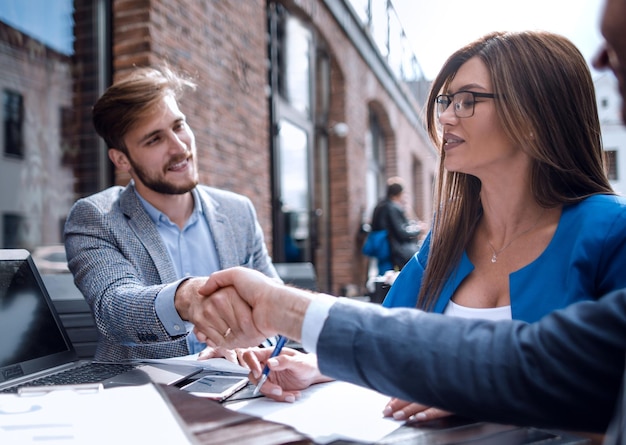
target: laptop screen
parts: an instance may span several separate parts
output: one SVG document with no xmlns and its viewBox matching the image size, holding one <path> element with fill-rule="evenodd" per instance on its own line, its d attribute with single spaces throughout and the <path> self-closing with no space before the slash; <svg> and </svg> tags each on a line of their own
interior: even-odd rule
<svg viewBox="0 0 626 445">
<path fill-rule="evenodd" d="M 74 358 L 75 354 L 72 345 L 63 328 L 39 274 L 28 251 L 17 249 L 1 249 L 0 254 L 0 382 L 8 380 L 64 363 Z"/>
</svg>

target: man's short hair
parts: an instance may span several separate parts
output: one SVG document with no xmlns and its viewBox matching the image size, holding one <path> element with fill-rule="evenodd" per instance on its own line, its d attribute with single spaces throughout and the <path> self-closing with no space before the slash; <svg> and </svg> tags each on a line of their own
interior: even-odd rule
<svg viewBox="0 0 626 445">
<path fill-rule="evenodd" d="M 404 190 L 404 181 L 399 177 L 392 177 L 387 180 L 387 198 L 392 198 L 400 195 Z"/>
<path fill-rule="evenodd" d="M 96 131 L 104 140 L 108 148 L 115 148 L 124 152 L 128 151 L 124 142 L 125 135 L 138 121 L 154 112 L 154 106 L 169 94 L 178 100 L 186 89 L 195 89 L 195 83 L 189 78 L 175 72 L 166 66 L 157 68 L 147 67 L 136 68 L 124 78 L 110 86 L 94 105 L 92 112 L 93 123 Z"/>
</svg>

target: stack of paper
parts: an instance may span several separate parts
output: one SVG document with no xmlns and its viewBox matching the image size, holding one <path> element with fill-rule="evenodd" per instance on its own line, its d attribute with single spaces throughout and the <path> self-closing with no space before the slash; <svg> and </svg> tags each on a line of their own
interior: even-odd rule
<svg viewBox="0 0 626 445">
<path fill-rule="evenodd" d="M 184 444 L 194 443 L 178 423 L 178 418 L 172 411 L 157 389 L 151 384 L 142 386 L 120 387 L 97 391 L 80 391 L 65 389 L 27 395 L 5 394 L 0 395 L 0 444 L 53 444 L 57 445 L 151 443 Z"/>
<path fill-rule="evenodd" d="M 317 443 L 323 444 L 342 439 L 366 443 L 372 443 L 378 441 L 404 424 L 404 422 L 382 417 L 382 410 L 390 398 L 374 391 L 344 382 L 331 382 L 312 386 L 302 392 L 302 397 L 293 403 L 276 402 L 266 397 L 256 399 L 229 403 L 225 405 L 229 409 L 260 417 L 266 420 L 288 425 L 311 438 Z"/>
</svg>

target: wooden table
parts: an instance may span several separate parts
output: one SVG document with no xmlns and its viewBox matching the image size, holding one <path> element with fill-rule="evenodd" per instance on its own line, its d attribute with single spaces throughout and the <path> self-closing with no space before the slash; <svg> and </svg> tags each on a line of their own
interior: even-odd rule
<svg viewBox="0 0 626 445">
<path fill-rule="evenodd" d="M 227 409 L 217 402 L 192 395 L 175 387 L 159 385 L 159 389 L 175 410 L 187 432 L 196 439 L 198 444 L 227 445 L 246 445 L 313 444 L 312 441 L 288 426 L 271 422 Z"/>
<path fill-rule="evenodd" d="M 169 402 L 188 434 L 200 444 L 225 445 L 235 444 L 240 445 L 314 445 L 313 441 L 288 426 L 230 410 L 217 402 L 191 395 L 174 387 L 159 385 L 158 389 Z M 383 445 L 444 445 L 448 444 L 489 445 L 517 445 L 539 443 L 546 445 L 566 444 L 571 445 L 593 445 L 601 443 L 601 435 L 584 435 L 476 421 L 455 416 L 451 416 L 429 422 L 408 423 L 376 444 Z M 352 441 L 334 441 L 332 445 L 356 445 Z"/>
</svg>

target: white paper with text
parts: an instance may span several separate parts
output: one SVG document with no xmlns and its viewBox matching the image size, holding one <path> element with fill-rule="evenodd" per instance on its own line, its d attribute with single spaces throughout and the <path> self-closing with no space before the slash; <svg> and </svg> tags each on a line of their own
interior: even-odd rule
<svg viewBox="0 0 626 445">
<path fill-rule="evenodd" d="M 275 422 L 291 426 L 317 443 L 324 444 L 340 439 L 369 443 L 378 441 L 404 424 L 404 422 L 383 417 L 382 410 L 390 398 L 374 391 L 344 382 L 330 382 L 311 386 L 302 392 L 302 397 L 293 403 L 276 402 L 266 397 L 224 404 L 227 408 Z"/>
</svg>

